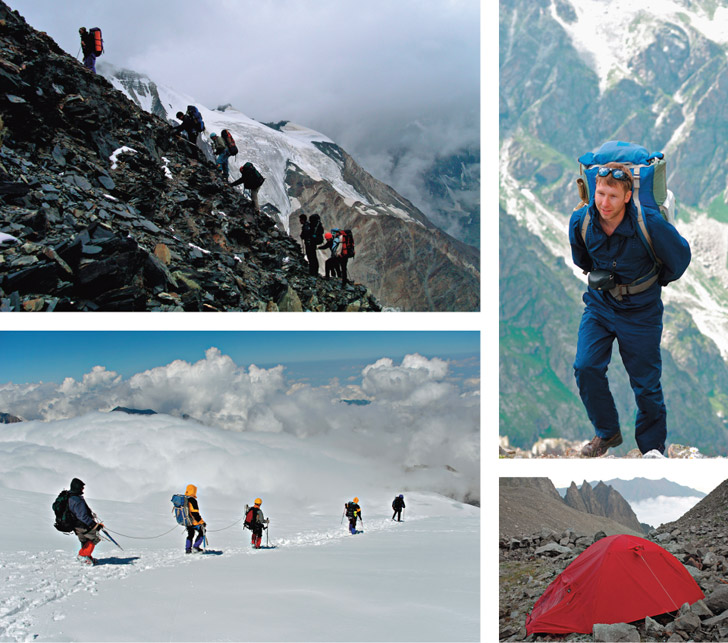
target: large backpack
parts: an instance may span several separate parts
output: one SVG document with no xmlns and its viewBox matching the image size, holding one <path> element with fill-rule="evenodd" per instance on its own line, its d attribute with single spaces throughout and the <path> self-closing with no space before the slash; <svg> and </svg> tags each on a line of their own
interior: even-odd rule
<svg viewBox="0 0 728 643">
<path fill-rule="evenodd" d="M 309 222 L 311 225 L 311 230 L 312 240 L 316 245 L 323 244 L 324 240 L 324 230 L 320 218 L 319 214 L 314 214 L 310 216 Z"/>
<path fill-rule="evenodd" d="M 205 126 L 201 114 L 196 106 L 190 104 L 187 108 L 187 112 L 193 119 L 196 124 L 197 128 L 197 132 L 200 133 L 205 131 Z"/>
<path fill-rule="evenodd" d="M 259 172 L 251 162 L 246 162 L 241 168 L 241 175 L 243 178 L 243 183 L 246 189 L 258 189 L 263 183 L 265 179 Z"/>
<path fill-rule="evenodd" d="M 636 144 L 619 141 L 607 141 L 595 152 L 590 152 L 578 158 L 581 176 L 576 180 L 581 201 L 577 209 L 591 203 L 595 192 L 597 172 L 600 166 L 610 162 L 618 162 L 628 167 L 633 177 L 632 199 L 637 213 L 637 235 L 653 261 L 652 269 L 631 283 L 624 286 L 616 286 L 610 291 L 617 299 L 621 299 L 623 294 L 636 294 L 647 289 L 658 280 L 662 262 L 655 252 L 645 218 L 645 211 L 659 214 L 667 222 L 674 225 L 675 198 L 671 191 L 667 188 L 665 159 L 661 152 L 650 154 L 646 148 Z M 580 231 L 584 244 L 591 217 L 588 207 L 584 207 L 584 211 L 580 220 Z"/>
<path fill-rule="evenodd" d="M 93 52 L 96 57 L 100 56 L 104 53 L 102 33 L 99 27 L 94 27 L 89 30 L 89 34 L 93 37 Z"/>
<path fill-rule="evenodd" d="M 248 528 L 248 529 L 252 530 L 254 525 L 253 520 L 254 522 L 256 512 L 255 511 L 255 507 L 249 507 L 247 504 L 245 507 L 245 511 L 244 528 Z"/>
<path fill-rule="evenodd" d="M 674 226 L 676 206 L 673 193 L 667 188 L 666 171 L 666 164 L 663 153 L 659 152 L 651 154 L 643 147 L 636 144 L 619 141 L 610 141 L 605 143 L 595 152 L 590 152 L 578 158 L 581 176 L 576 180 L 582 205 L 590 204 L 596 188 L 596 178 L 599 167 L 610 162 L 618 162 L 628 166 L 633 176 L 633 193 L 632 198 L 638 214 L 638 235 L 656 264 L 662 263 L 655 253 L 651 238 L 645 222 L 644 211 L 657 213 Z M 581 222 L 582 240 L 588 226 L 590 217 L 587 211 Z"/>
<path fill-rule="evenodd" d="M 238 153 L 238 149 L 235 143 L 234 139 L 231 134 L 227 129 L 222 129 L 221 136 L 223 141 L 231 157 L 232 156 L 236 156 Z"/>
<path fill-rule="evenodd" d="M 58 530 L 67 533 L 74 531 L 74 518 L 68 507 L 69 495 L 69 491 L 66 490 L 61 491 L 52 505 L 55 516 L 55 520 L 54 527 Z"/>
<path fill-rule="evenodd" d="M 171 501 L 173 505 L 173 513 L 178 524 L 187 527 L 193 524 L 190 516 L 188 504 L 188 496 L 181 494 L 176 494 L 172 496 Z"/>
<path fill-rule="evenodd" d="M 350 229 L 345 229 L 347 230 L 343 230 L 343 234 L 341 238 L 341 242 L 342 246 L 341 251 L 341 256 L 345 258 L 352 259 L 355 255 L 355 246 L 353 234 Z"/>
</svg>

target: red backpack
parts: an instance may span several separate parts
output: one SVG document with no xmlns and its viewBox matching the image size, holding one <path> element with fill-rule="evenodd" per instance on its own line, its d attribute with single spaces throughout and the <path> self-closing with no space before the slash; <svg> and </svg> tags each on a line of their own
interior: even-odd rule
<svg viewBox="0 0 728 643">
<path fill-rule="evenodd" d="M 234 139 L 231 134 L 227 129 L 222 129 L 221 136 L 230 155 L 231 156 L 236 156 L 238 153 L 238 149 L 235 143 Z"/>
<path fill-rule="evenodd" d="M 96 57 L 100 56 L 104 52 L 103 43 L 102 33 L 99 27 L 94 27 L 89 30 L 90 35 L 93 37 L 94 48 L 94 52 L 93 52 Z"/>
<path fill-rule="evenodd" d="M 353 258 L 355 255 L 355 244 L 353 235 L 352 230 L 348 229 L 342 231 L 341 234 L 340 245 L 341 243 L 341 256 L 347 258 Z"/>
</svg>

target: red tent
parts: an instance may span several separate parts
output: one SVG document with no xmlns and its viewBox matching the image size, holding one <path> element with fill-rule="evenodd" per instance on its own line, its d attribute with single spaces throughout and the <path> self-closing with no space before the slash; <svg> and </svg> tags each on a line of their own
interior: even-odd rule
<svg viewBox="0 0 728 643">
<path fill-rule="evenodd" d="M 631 535 L 614 535 L 599 540 L 584 551 L 551 583 L 536 603 L 526 622 L 527 633 L 591 633 L 595 623 L 608 624 L 633 621 L 677 610 L 686 602 L 692 604 L 705 596 L 683 565 L 671 554 L 653 542 Z"/>
</svg>

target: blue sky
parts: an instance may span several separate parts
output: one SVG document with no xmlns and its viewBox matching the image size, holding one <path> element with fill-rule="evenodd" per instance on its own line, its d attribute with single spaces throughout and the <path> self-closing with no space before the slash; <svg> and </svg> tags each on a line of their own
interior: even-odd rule
<svg viewBox="0 0 728 643">
<path fill-rule="evenodd" d="M 445 332 L 440 331 L 125 331 L 8 331 L 0 333 L 0 383 L 61 382 L 66 376 L 78 380 L 95 366 L 100 365 L 117 372 L 126 378 L 140 371 L 167 364 L 177 359 L 194 362 L 204 358 L 205 351 L 213 345 L 240 365 L 254 364 L 261 366 L 282 364 L 289 367 L 289 375 L 296 378 L 319 378 L 354 374 L 361 367 L 384 356 L 397 360 L 409 353 L 457 361 L 454 372 L 466 376 L 477 376 L 479 363 L 479 333 L 474 331 Z M 326 368 L 317 369 L 315 365 L 324 363 Z"/>
</svg>

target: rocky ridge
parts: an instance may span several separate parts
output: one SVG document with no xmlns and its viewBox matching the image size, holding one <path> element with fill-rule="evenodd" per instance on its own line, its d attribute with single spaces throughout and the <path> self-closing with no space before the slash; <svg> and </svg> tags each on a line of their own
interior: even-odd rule
<svg viewBox="0 0 728 643">
<path fill-rule="evenodd" d="M 380 306 L 363 285 L 342 285 L 309 276 L 299 245 L 266 213 L 256 214 L 250 201 L 222 181 L 205 152 L 172 133 L 168 123 L 141 110 L 102 78 L 87 71 L 46 35 L 33 30 L 21 17 L 0 1 L 0 115 L 3 121 L 0 167 L 0 311 L 175 311 L 335 311 L 380 310 Z"/>
<path fill-rule="evenodd" d="M 499 532 L 502 537 L 517 537 L 544 528 L 556 531 L 562 531 L 568 528 L 584 533 L 603 531 L 609 535 L 628 532 L 637 535 L 643 535 L 643 530 L 633 513 L 630 517 L 623 508 L 619 511 L 613 511 L 614 515 L 607 516 L 608 507 L 587 511 L 570 506 L 559 494 L 551 481 L 547 478 L 521 477 L 500 477 L 499 482 Z M 625 520 L 630 524 L 624 524 L 619 520 Z"/>
<path fill-rule="evenodd" d="M 612 487 L 600 481 L 592 488 L 588 482 L 583 481 L 581 488 L 577 487 L 576 483 L 572 482 L 566 493 L 564 500 L 565 504 L 575 509 L 596 515 L 607 517 L 638 532 L 643 532 L 642 527 L 634 512 L 627 501 Z"/>
<path fill-rule="evenodd" d="M 530 450 L 525 450 L 511 445 L 508 436 L 499 436 L 499 457 L 504 458 L 584 458 L 581 454 L 581 448 L 586 444 L 587 440 L 570 440 L 562 438 L 541 438 L 534 443 Z M 605 459 L 624 458 L 633 459 L 637 458 L 658 459 L 666 458 L 683 459 L 703 459 L 711 456 L 704 455 L 697 447 L 673 443 L 668 446 L 664 455 L 660 455 L 656 450 L 643 455 L 638 449 L 632 449 L 623 455 L 615 455 L 610 452 L 601 458 Z"/>
</svg>

